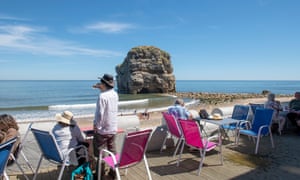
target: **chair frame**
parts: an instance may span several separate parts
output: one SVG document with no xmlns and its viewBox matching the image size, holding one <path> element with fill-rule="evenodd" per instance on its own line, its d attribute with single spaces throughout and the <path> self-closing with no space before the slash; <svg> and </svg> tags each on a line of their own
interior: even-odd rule
<svg viewBox="0 0 300 180">
<path fill-rule="evenodd" d="M 168 134 L 164 139 L 163 143 L 160 150 L 161 153 L 165 145 L 167 139 L 170 134 L 171 138 L 175 137 L 174 136 L 178 139 L 176 144 L 175 146 L 176 148 L 173 154 L 173 158 L 176 155 L 178 150 L 181 143 L 184 143 L 184 138 L 178 123 L 178 121 L 175 117 L 175 116 L 167 112 L 162 112 L 162 114 L 165 120 L 168 130 Z"/>
<path fill-rule="evenodd" d="M 199 150 L 200 155 L 201 159 L 199 165 L 197 175 L 199 176 L 201 172 L 205 158 L 206 152 L 210 151 L 214 149 L 219 146 L 219 147 L 220 162 L 222 166 L 223 164 L 222 145 L 220 139 L 218 143 L 217 143 L 210 141 L 216 138 L 215 136 L 214 136 L 206 138 L 205 139 L 202 137 L 200 128 L 197 122 L 193 120 L 184 120 L 178 119 L 179 123 L 181 127 L 182 132 L 185 139 L 185 144 L 191 147 Z M 177 166 L 179 166 L 179 164 L 184 147 L 184 143 L 181 147 L 181 150 L 179 156 L 177 160 Z"/>
<path fill-rule="evenodd" d="M 28 158 L 26 156 L 23 151 L 24 145 L 26 141 L 26 139 L 29 133 L 33 123 L 30 123 L 23 137 L 24 138 L 20 140 L 19 148 L 19 152 L 23 158 L 25 162 L 32 172 L 34 175 L 34 171 L 35 172 L 33 167 L 32 166 L 29 162 Z M 11 153 L 10 156 L 14 161 L 22 173 L 26 180 L 29 180 L 28 176 L 25 173 L 23 169 L 18 161 L 18 158 L 15 157 L 13 153 Z"/>
<path fill-rule="evenodd" d="M 0 143 L 0 147 L 1 157 L 0 157 L 3 161 L 2 160 L 3 164 L 1 164 L 0 168 L 1 170 L 0 175 L 0 179 L 2 176 L 7 180 L 9 180 L 9 178 L 6 172 L 7 163 L 9 158 L 14 144 L 17 140 L 17 137 L 14 137 L 7 141 L 1 144 Z M 2 154 L 3 153 L 5 154 Z"/>
<path fill-rule="evenodd" d="M 121 179 L 119 169 L 121 169 L 126 168 L 126 170 L 125 175 L 127 172 L 127 167 L 128 168 L 137 164 L 144 160 L 145 165 L 147 173 L 149 180 L 153 180 L 152 179 L 149 167 L 145 153 L 146 153 L 147 146 L 150 138 L 151 137 L 152 129 L 148 129 L 140 131 L 132 132 L 127 133 L 124 138 L 122 149 L 120 153 L 115 154 L 111 152 L 106 149 L 101 149 L 100 154 L 99 152 L 98 171 L 98 180 L 100 180 L 101 176 L 101 170 L 102 160 L 112 168 L 116 170 L 117 179 L 119 180 Z M 141 150 L 139 152 L 135 154 L 135 159 L 130 159 L 133 157 L 131 157 L 129 152 L 133 150 L 133 149 L 137 149 Z M 138 139 L 138 138 L 142 138 L 140 143 Z M 108 155 L 104 157 L 104 153 L 107 153 Z M 136 143 L 131 143 L 131 141 L 135 142 Z"/>
<path fill-rule="evenodd" d="M 41 155 L 34 175 L 33 180 L 35 180 L 38 174 L 39 169 L 42 161 L 43 159 L 44 158 L 53 163 L 59 164 L 62 165 L 59 175 L 57 179 L 60 180 L 62 177 L 65 167 L 69 165 L 68 158 L 71 152 L 77 149 L 82 148 L 84 149 L 85 157 L 88 162 L 88 155 L 87 148 L 83 145 L 76 146 L 75 148 L 70 148 L 65 154 L 61 152 L 58 146 L 55 138 L 52 132 L 31 128 L 31 132 L 32 132 L 38 144 L 41 151 Z M 48 140 L 47 142 L 41 141 L 43 140 L 39 138 L 43 136 L 42 138 L 47 138 Z M 51 146 L 52 148 L 50 149 L 46 149 L 46 148 Z M 46 147 L 45 145 L 46 142 Z M 55 150 L 53 151 L 50 150 Z"/>
<path fill-rule="evenodd" d="M 260 141 L 260 139 L 264 136 L 270 135 L 270 139 L 272 148 L 276 147 L 274 145 L 274 143 L 271 128 L 273 112 L 273 109 L 257 108 L 252 123 L 245 121 L 244 123 L 248 124 L 248 129 L 238 129 L 237 133 L 237 144 L 239 144 L 240 133 L 241 134 L 243 134 L 253 138 L 254 143 L 255 143 L 255 139 L 257 139 L 256 141 L 255 152 L 253 153 L 257 154 L 258 152 L 259 145 Z M 265 120 L 263 124 L 258 124 L 264 120 Z"/>
</svg>

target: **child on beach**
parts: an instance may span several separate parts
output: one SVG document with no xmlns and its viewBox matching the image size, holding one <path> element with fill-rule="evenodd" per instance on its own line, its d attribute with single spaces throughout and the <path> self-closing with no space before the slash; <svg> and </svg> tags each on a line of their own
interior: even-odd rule
<svg viewBox="0 0 300 180">
<path fill-rule="evenodd" d="M 61 114 L 56 114 L 56 116 L 57 124 L 53 127 L 52 132 L 54 135 L 58 145 L 62 153 L 66 153 L 70 148 L 73 148 L 79 145 L 83 145 L 87 147 L 87 149 L 89 145 L 85 140 L 83 136 L 81 131 L 76 122 L 73 118 L 73 113 L 69 111 L 65 111 Z M 73 150 L 70 155 L 70 159 L 69 159 L 71 164 L 76 165 L 78 164 L 78 166 L 86 162 L 85 158 L 79 158 L 78 162 L 76 158 L 84 154 L 80 150 L 80 149 L 75 153 Z"/>
<path fill-rule="evenodd" d="M 280 115 L 279 112 L 282 111 L 282 107 L 280 101 L 276 101 L 275 98 L 275 94 L 271 93 L 269 93 L 267 97 L 267 101 L 265 102 L 264 107 L 269 109 L 273 109 L 274 111 L 272 119 L 273 123 L 277 123 L 279 124 L 278 131 L 280 135 L 282 131 L 286 121 L 285 117 Z"/>
</svg>

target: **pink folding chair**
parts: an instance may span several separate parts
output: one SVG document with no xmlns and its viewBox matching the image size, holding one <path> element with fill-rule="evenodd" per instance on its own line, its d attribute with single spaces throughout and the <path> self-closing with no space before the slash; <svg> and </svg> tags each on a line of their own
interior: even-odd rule
<svg viewBox="0 0 300 180">
<path fill-rule="evenodd" d="M 165 120 L 166 124 L 168 128 L 168 134 L 172 136 L 170 137 L 174 137 L 175 136 L 178 140 L 176 146 L 176 148 L 174 152 L 173 157 L 175 156 L 178 150 L 181 143 L 185 141 L 184 140 L 182 133 L 178 124 L 178 122 L 175 117 L 171 114 L 167 112 L 162 112 L 162 114 Z M 164 140 L 160 150 L 161 153 L 168 137 L 168 135 L 167 135 Z"/>
<path fill-rule="evenodd" d="M 202 138 L 200 128 L 197 122 L 193 120 L 183 120 L 179 119 L 178 121 L 179 121 L 182 131 L 185 140 L 185 144 L 191 147 L 199 150 L 201 159 L 200 161 L 198 170 L 197 174 L 199 177 L 205 158 L 206 152 L 210 151 L 214 149 L 218 146 L 219 146 L 219 152 L 221 165 L 223 165 L 222 147 L 220 143 L 212 142 L 210 140 L 216 137 L 213 137 L 205 139 Z M 177 161 L 177 166 L 179 166 L 179 164 L 184 147 L 182 145 L 178 160 Z"/>
<path fill-rule="evenodd" d="M 125 135 L 122 149 L 120 153 L 121 154 L 114 154 L 106 149 L 102 149 L 99 154 L 98 175 L 98 179 L 100 179 L 101 171 L 101 162 L 103 161 L 111 168 L 115 169 L 117 177 L 120 180 L 120 175 L 119 168 L 125 168 L 126 170 L 125 175 L 127 172 L 127 168 L 128 168 L 137 164 L 144 160 L 145 165 L 149 179 L 152 180 L 149 167 L 148 164 L 145 153 L 149 139 L 151 135 L 152 129 L 148 129 L 141 131 L 131 132 Z M 106 152 L 107 156 L 103 157 Z"/>
</svg>

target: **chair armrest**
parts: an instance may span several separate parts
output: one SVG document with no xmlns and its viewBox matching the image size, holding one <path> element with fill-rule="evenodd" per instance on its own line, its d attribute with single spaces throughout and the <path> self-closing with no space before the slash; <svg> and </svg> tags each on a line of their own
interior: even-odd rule
<svg viewBox="0 0 300 180">
<path fill-rule="evenodd" d="M 215 140 L 213 139 L 219 140 L 219 135 L 214 135 L 209 137 L 208 136 L 207 141 Z"/>
<path fill-rule="evenodd" d="M 240 122 L 238 122 L 237 127 L 238 129 L 242 129 L 242 126 L 245 125 L 246 125 L 246 126 L 248 129 L 251 128 L 251 122 L 250 122 L 246 120 L 240 120 Z"/>
<path fill-rule="evenodd" d="M 265 128 L 269 128 L 269 125 L 263 125 L 259 127 L 258 135 L 260 135 L 262 130 Z M 270 132 L 269 131 L 269 133 L 270 133 Z"/>
<path fill-rule="evenodd" d="M 68 157 L 71 152 L 80 148 L 83 148 L 84 150 L 84 154 L 87 162 L 88 160 L 88 154 L 87 147 L 83 145 L 79 145 L 73 148 L 68 149 L 68 152 L 67 150 L 66 154 Z"/>
<path fill-rule="evenodd" d="M 104 152 L 107 153 L 112 157 L 114 165 L 117 165 L 118 163 L 116 157 L 114 153 L 106 149 L 101 149 L 100 153 L 99 154 L 100 161 L 98 162 L 101 162 L 103 155 Z"/>
</svg>

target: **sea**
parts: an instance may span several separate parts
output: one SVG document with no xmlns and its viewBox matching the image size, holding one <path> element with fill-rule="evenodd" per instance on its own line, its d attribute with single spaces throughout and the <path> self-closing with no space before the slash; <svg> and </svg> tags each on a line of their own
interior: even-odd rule
<svg viewBox="0 0 300 180">
<path fill-rule="evenodd" d="M 73 112 L 75 117 L 89 117 L 93 116 L 96 106 L 95 104 L 100 91 L 91 87 L 97 82 L 94 80 L 9 80 L 0 80 L 0 114 L 11 114 L 19 121 L 37 121 L 50 120 L 54 119 L 56 113 L 60 113 L 65 110 L 69 110 Z M 265 90 L 271 91 L 276 94 L 293 95 L 295 91 L 300 91 L 300 81 L 267 81 L 217 80 L 176 80 L 176 92 L 194 92 L 217 93 L 260 93 Z M 132 113 L 165 109 L 169 106 L 173 104 L 175 97 L 163 94 L 141 94 L 135 95 L 123 94 L 119 94 L 119 114 L 128 114 Z M 201 103 L 192 99 L 184 99 L 186 103 L 193 104 L 194 102 Z"/>
</svg>

